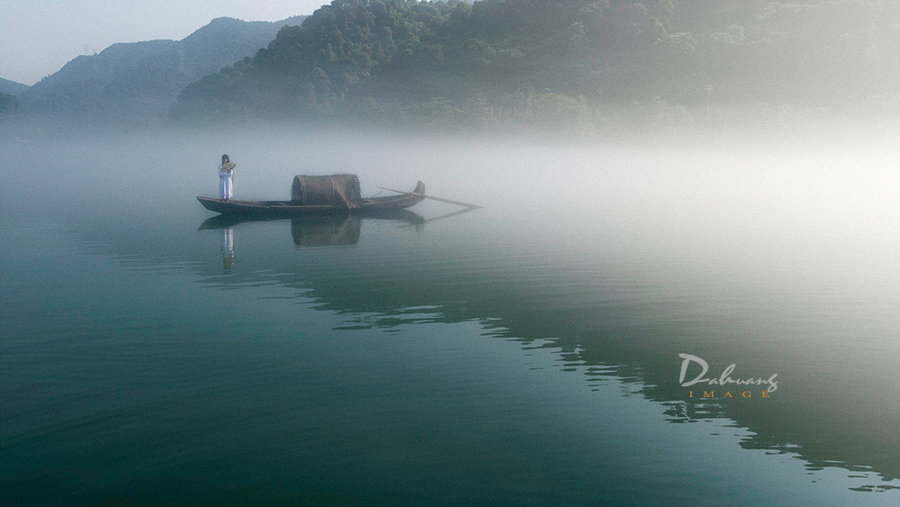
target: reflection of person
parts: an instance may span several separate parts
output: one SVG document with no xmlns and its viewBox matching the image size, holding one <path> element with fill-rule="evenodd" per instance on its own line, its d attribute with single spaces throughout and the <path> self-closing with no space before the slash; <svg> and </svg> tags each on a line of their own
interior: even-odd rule
<svg viewBox="0 0 900 507">
<path fill-rule="evenodd" d="M 220 180 L 219 187 L 219 198 L 227 200 L 231 198 L 233 194 L 233 170 L 236 165 L 235 163 L 230 162 L 228 155 L 224 154 L 222 157 L 222 162 L 219 167 L 219 176 Z"/>
<path fill-rule="evenodd" d="M 233 233 L 233 228 L 227 227 L 222 230 L 222 236 L 220 245 L 223 261 L 223 269 L 226 271 L 230 270 L 234 263 L 235 258 L 234 256 Z"/>
</svg>

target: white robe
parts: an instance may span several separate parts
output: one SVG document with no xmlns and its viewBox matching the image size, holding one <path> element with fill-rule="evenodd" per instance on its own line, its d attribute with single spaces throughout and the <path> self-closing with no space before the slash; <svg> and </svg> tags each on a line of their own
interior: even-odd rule
<svg viewBox="0 0 900 507">
<path fill-rule="evenodd" d="M 222 164 L 219 167 L 219 176 L 220 180 L 219 185 L 219 199 L 228 199 L 232 198 L 233 192 L 233 171 L 222 171 Z"/>
</svg>

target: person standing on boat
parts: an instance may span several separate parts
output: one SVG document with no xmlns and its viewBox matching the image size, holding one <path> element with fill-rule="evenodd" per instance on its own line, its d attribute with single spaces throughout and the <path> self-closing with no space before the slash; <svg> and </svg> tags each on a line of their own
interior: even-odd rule
<svg viewBox="0 0 900 507">
<path fill-rule="evenodd" d="M 219 187 L 219 199 L 229 200 L 233 194 L 233 170 L 236 164 L 231 162 L 227 154 L 222 154 L 222 162 L 219 167 L 219 176 L 220 180 Z"/>
</svg>

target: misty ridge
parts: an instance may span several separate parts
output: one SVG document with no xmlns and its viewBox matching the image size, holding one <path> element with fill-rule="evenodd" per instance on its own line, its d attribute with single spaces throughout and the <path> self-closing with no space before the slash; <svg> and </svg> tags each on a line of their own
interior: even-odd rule
<svg viewBox="0 0 900 507">
<path fill-rule="evenodd" d="M 891 1 L 839 0 L 685 0 L 603 1 L 504 0 L 421 2 L 406 0 L 335 0 L 308 17 L 262 24 L 217 20 L 184 40 L 115 45 L 97 55 L 78 57 L 58 72 L 26 90 L 13 91 L 4 83 L 0 103 L 6 131 L 29 128 L 38 131 L 62 124 L 85 126 L 100 123 L 119 127 L 284 124 L 292 125 L 345 124 L 477 131 L 529 127 L 605 133 L 624 130 L 794 125 L 822 119 L 894 119 L 900 116 L 900 3 Z M 187 44 L 201 38 L 206 44 Z"/>
<path fill-rule="evenodd" d="M 165 122 L 170 108 L 183 88 L 192 82 L 254 52 L 271 40 L 282 26 L 301 23 L 304 17 L 299 16 L 276 22 L 247 22 L 230 18 L 217 18 L 180 41 L 162 40 L 115 44 L 96 54 L 77 56 L 58 71 L 30 87 L 7 80 L 0 80 L 0 114 L 33 120 L 79 124 L 104 124 L 142 126 L 156 126 Z"/>
</svg>

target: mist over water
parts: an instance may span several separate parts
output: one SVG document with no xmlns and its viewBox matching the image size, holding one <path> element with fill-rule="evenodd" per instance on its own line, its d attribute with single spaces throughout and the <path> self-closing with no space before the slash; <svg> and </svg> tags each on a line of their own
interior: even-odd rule
<svg viewBox="0 0 900 507">
<path fill-rule="evenodd" d="M 327 129 L 180 131 L 39 141 L 4 141 L 0 188 L 2 226 L 3 500 L 46 501 L 49 495 L 93 501 L 122 497 L 146 501 L 217 501 L 184 485 L 156 494 L 153 486 L 212 458 L 222 464 L 221 475 L 193 472 L 216 487 L 232 483 L 238 497 L 275 500 L 336 501 L 335 490 L 360 503 L 483 501 L 651 501 L 669 497 L 699 503 L 725 501 L 737 488 L 748 502 L 793 497 L 816 503 L 895 502 L 900 470 L 894 428 L 900 426 L 897 360 L 900 355 L 900 179 L 896 124 L 870 130 L 828 127 L 750 137 L 721 134 L 663 139 L 564 139 L 522 134 L 471 136 Z M 414 208 L 425 224 L 363 219 L 329 226 L 347 232 L 332 245 L 305 246 L 299 237 L 322 232 L 318 224 L 294 220 L 244 222 L 225 228 L 200 228 L 211 215 L 194 198 L 216 193 L 218 158 L 226 152 L 236 164 L 235 199 L 288 199 L 294 174 L 358 173 L 364 196 L 425 181 L 427 194 L 484 205 L 483 209 L 436 220 L 458 208 L 427 200 Z M 779 375 L 773 398 L 696 400 L 702 390 L 678 386 L 679 352 L 706 358 L 713 377 L 733 362 L 740 377 Z M 234 264 L 224 268 L 220 240 L 226 228 L 233 236 Z M 78 455 L 114 462 L 134 484 L 99 465 Z M 87 467 L 100 481 L 69 475 L 67 468 Z M 60 480 L 50 493 L 40 493 L 48 476 Z M 684 484 L 718 482 L 701 492 Z M 156 421 L 161 431 L 139 423 L 141 416 Z"/>
</svg>

